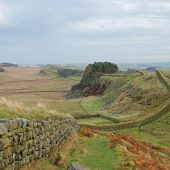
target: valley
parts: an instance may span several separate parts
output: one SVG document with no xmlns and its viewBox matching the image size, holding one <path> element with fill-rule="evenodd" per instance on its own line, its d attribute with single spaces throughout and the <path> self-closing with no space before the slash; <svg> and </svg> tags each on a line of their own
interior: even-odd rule
<svg viewBox="0 0 170 170">
<path fill-rule="evenodd" d="M 77 95 L 77 91 L 72 91 L 72 87 L 80 82 L 83 77 L 79 75 L 84 68 L 70 68 L 81 70 L 74 73 L 77 75 L 70 75 L 69 70 L 66 66 L 47 65 L 43 67 L 15 67 L 5 68 L 5 72 L 0 72 L 0 118 L 7 118 L 21 117 L 34 120 L 53 115 L 61 117 L 70 117 L 75 118 L 81 129 L 70 141 L 73 141 L 65 152 L 66 156 L 61 156 L 59 165 L 51 163 L 50 158 L 45 158 L 38 160 L 36 164 L 30 164 L 29 167 L 36 170 L 66 169 L 71 162 L 77 162 L 87 169 L 99 169 L 103 170 L 116 169 L 134 169 L 149 170 L 170 169 L 170 78 L 169 73 L 159 70 L 149 72 L 141 70 L 124 73 L 106 73 L 97 78 L 97 87 L 88 85 L 88 89 L 83 88 L 83 93 Z M 63 76 L 58 74 L 58 69 Z M 71 97 L 67 96 L 71 91 Z M 31 110 L 28 115 L 29 108 Z M 36 108 L 35 110 L 30 108 Z"/>
</svg>

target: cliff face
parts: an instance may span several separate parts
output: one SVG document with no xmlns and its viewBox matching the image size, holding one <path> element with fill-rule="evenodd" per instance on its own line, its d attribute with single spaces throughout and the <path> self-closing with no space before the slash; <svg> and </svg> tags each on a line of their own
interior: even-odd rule
<svg viewBox="0 0 170 170">
<path fill-rule="evenodd" d="M 28 164 L 34 160 L 49 156 L 50 152 L 52 151 L 54 147 L 59 149 L 62 145 L 65 140 L 74 132 L 78 130 L 78 127 L 74 119 L 69 119 L 58 121 L 60 120 L 51 119 L 39 121 L 32 121 L 25 119 L 17 118 L 19 119 L 0 119 L 0 169 L 13 169 L 18 170 L 24 165 Z"/>
<path fill-rule="evenodd" d="M 79 84 L 73 86 L 72 88 L 72 92 L 75 92 L 75 95 L 85 96 L 86 98 L 86 96 L 95 95 L 102 95 L 104 91 L 108 88 L 111 82 L 106 80 L 105 81 L 101 81 L 100 76 L 96 74 L 92 75 L 88 75 L 84 74 L 82 79 Z"/>
<path fill-rule="evenodd" d="M 68 93 L 69 98 L 70 97 L 88 96 L 93 95 L 99 95 L 103 94 L 104 91 L 108 88 L 111 83 L 109 80 L 103 80 L 102 81 L 101 76 L 105 74 L 109 74 L 116 73 L 118 69 L 117 65 L 107 62 L 101 63 L 100 61 L 99 63 L 89 64 L 86 68 L 84 73 L 82 77 L 82 79 L 79 83 L 79 84 L 73 86 L 71 90 L 72 91 Z"/>
</svg>

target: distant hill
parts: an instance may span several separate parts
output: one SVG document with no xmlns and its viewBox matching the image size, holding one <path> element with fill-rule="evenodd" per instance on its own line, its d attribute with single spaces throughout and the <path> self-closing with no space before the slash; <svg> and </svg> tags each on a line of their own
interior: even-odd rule
<svg viewBox="0 0 170 170">
<path fill-rule="evenodd" d="M 18 67 L 18 65 L 17 64 L 7 63 L 2 63 L 1 62 L 0 67 Z"/>
<path fill-rule="evenodd" d="M 147 67 L 145 70 L 145 71 L 152 72 L 156 70 L 156 68 L 154 67 Z"/>
</svg>

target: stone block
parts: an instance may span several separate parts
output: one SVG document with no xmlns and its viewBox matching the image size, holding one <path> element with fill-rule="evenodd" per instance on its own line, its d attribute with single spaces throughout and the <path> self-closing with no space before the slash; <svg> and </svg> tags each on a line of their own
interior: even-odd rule
<svg viewBox="0 0 170 170">
<path fill-rule="evenodd" d="M 0 136 L 1 136 L 7 133 L 8 131 L 7 126 L 6 128 L 6 123 L 0 123 Z"/>
<path fill-rule="evenodd" d="M 3 159 L 3 151 L 0 151 L 0 163 Z"/>
</svg>

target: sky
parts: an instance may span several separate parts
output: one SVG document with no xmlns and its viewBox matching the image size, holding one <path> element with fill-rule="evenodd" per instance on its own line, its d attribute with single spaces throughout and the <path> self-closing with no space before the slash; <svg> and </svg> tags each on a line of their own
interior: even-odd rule
<svg viewBox="0 0 170 170">
<path fill-rule="evenodd" d="M 90 63 L 96 61 L 109 61 L 117 63 L 136 63 L 159 62 L 170 62 L 170 0 L 0 0 L 0 62 L 9 62 L 21 64 L 43 64 Z"/>
</svg>

